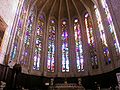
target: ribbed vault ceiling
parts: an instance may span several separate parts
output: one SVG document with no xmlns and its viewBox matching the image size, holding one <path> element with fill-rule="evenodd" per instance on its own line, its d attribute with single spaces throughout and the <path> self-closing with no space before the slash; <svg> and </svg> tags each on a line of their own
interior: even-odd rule
<svg viewBox="0 0 120 90">
<path fill-rule="evenodd" d="M 56 19 L 71 18 L 75 16 L 77 16 L 83 13 L 83 11 L 84 11 L 86 10 L 84 6 L 85 6 L 85 5 L 89 7 L 90 5 L 91 7 L 92 1 L 90 0 L 38 0 L 36 1 L 36 5 L 39 13 L 40 11 L 45 13 L 47 18 L 50 16 L 52 17 L 52 16 L 56 18 Z"/>
</svg>

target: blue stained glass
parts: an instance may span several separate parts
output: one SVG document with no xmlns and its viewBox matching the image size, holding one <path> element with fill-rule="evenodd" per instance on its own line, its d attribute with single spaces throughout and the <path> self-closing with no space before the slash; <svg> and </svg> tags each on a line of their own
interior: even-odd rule
<svg viewBox="0 0 120 90">
<path fill-rule="evenodd" d="M 16 52 L 18 47 L 16 47 L 20 45 L 18 45 L 19 43 L 18 39 L 19 40 L 18 38 L 21 38 L 23 32 L 23 28 L 25 19 L 24 17 L 26 16 L 27 5 L 29 4 L 27 4 L 28 0 L 24 0 L 26 1 L 20 1 L 17 8 L 16 15 L 18 19 L 17 24 L 15 30 L 16 28 L 15 32 L 16 30 L 16 35 L 15 39 L 14 43 L 15 41 L 12 51 L 11 56 L 11 60 L 14 59 L 17 53 L 18 52 Z"/>
<path fill-rule="evenodd" d="M 17 49 L 17 45 L 14 45 L 13 50 L 11 56 L 11 60 L 15 59 Z"/>
<path fill-rule="evenodd" d="M 98 68 L 98 59 L 96 53 L 95 45 L 94 41 L 93 30 L 91 19 L 88 13 L 86 14 L 85 15 L 85 23 L 87 35 L 88 42 L 89 48 L 90 58 L 92 66 L 93 69 Z"/>
<path fill-rule="evenodd" d="M 100 13 L 97 7 L 95 6 L 94 5 L 95 11 L 95 12 L 97 20 L 99 30 L 100 34 L 100 36 L 102 44 L 103 52 L 104 56 L 104 60 L 106 64 L 109 64 L 111 60 L 110 57 L 107 43 L 105 33 L 101 19 Z M 106 51 L 106 49 L 107 49 L 107 50 Z"/>
<path fill-rule="evenodd" d="M 38 19 L 37 23 L 36 34 L 35 47 L 34 54 L 34 58 L 33 69 L 36 70 L 40 70 L 40 65 L 41 57 L 42 45 L 43 33 L 45 26 L 45 19 L 43 15 L 41 14 Z"/>
<path fill-rule="evenodd" d="M 26 14 L 27 7 L 28 3 L 27 5 L 28 1 L 29 0 L 25 0 L 23 3 L 23 4 L 20 14 L 18 21 L 17 31 L 17 35 L 20 36 L 22 36 L 23 30 L 22 31 L 24 23 Z"/>
<path fill-rule="evenodd" d="M 34 16 L 32 9 L 28 18 L 27 27 L 27 28 L 25 32 L 25 35 L 24 42 L 26 45 L 30 45 L 30 39 L 32 31 L 33 20 Z"/>
<path fill-rule="evenodd" d="M 83 52 L 82 46 L 81 35 L 80 26 L 79 21 L 80 20 L 76 19 L 74 21 L 74 31 L 75 39 L 75 43 L 76 51 L 75 49 L 76 53 L 76 57 L 77 67 L 78 72 L 83 71 L 84 71 L 84 65 Z"/>
<path fill-rule="evenodd" d="M 20 63 L 26 65 L 28 65 L 28 63 L 30 52 L 29 53 L 30 49 L 31 37 L 33 29 L 34 19 L 35 15 L 34 12 L 34 8 L 32 8 L 29 13 L 26 25 L 26 29 L 24 33 L 24 39 L 23 37 L 24 41 L 23 39 L 24 43 L 23 41 L 24 44 L 22 46 L 22 54 L 20 58 Z"/>
<path fill-rule="evenodd" d="M 117 53 L 117 55 L 120 55 L 120 46 L 116 33 L 114 25 L 112 19 L 108 6 L 106 2 L 106 0 L 101 0 L 102 5 L 105 11 L 105 13 L 107 17 L 107 21 L 109 26 L 109 30 L 112 35 L 113 39 L 113 43 Z"/>
<path fill-rule="evenodd" d="M 54 72 L 55 70 L 54 59 L 55 61 L 55 36 L 56 26 L 54 25 L 56 25 L 54 20 L 50 20 L 49 22 L 49 26 L 48 30 L 49 32 L 47 33 L 49 33 L 48 37 L 49 35 L 48 40 L 48 54 L 47 63 L 47 67 L 49 72 Z"/>
<path fill-rule="evenodd" d="M 62 44 L 62 72 L 69 72 L 69 58 L 68 51 L 69 53 L 68 44 L 68 35 L 67 28 L 68 30 L 67 23 L 66 21 L 62 21 L 62 28 L 61 26 L 62 32 L 61 36 Z"/>
</svg>

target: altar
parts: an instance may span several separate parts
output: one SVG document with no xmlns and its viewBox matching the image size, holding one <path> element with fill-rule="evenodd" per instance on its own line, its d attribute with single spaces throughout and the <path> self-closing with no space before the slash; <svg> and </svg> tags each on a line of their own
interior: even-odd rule
<svg viewBox="0 0 120 90">
<path fill-rule="evenodd" d="M 67 81 L 63 82 L 65 83 L 60 83 L 53 85 L 50 86 L 50 90 L 85 90 L 81 83 L 82 82 L 78 82 L 78 84 L 74 83 L 67 83 Z"/>
</svg>

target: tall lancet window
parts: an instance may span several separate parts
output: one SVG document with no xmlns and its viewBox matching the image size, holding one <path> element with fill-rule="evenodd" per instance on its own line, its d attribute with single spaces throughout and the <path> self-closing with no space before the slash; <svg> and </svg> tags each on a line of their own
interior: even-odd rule
<svg viewBox="0 0 120 90">
<path fill-rule="evenodd" d="M 11 54 L 11 60 L 13 60 L 15 58 L 17 49 L 17 44 L 14 44 L 13 50 Z"/>
<path fill-rule="evenodd" d="M 31 43 L 30 45 L 31 41 L 31 37 L 33 29 L 33 26 L 35 18 L 34 8 L 32 8 L 29 13 L 26 26 L 26 29 L 24 33 L 24 42 L 22 48 L 22 54 L 20 59 L 20 63 L 26 65 L 28 65 L 29 58 L 30 56 L 30 51 Z"/>
<path fill-rule="evenodd" d="M 23 30 L 22 30 L 25 20 L 27 12 L 28 4 L 28 0 L 24 0 L 23 6 L 21 11 L 19 21 L 18 19 L 18 23 L 17 30 L 18 28 L 17 33 L 17 34 L 20 38 L 22 36 Z"/>
<path fill-rule="evenodd" d="M 35 40 L 35 45 L 34 56 L 34 60 L 33 69 L 35 70 L 39 70 L 40 68 L 41 55 L 42 47 L 43 33 L 44 28 L 45 30 L 45 19 L 44 15 L 40 14 L 37 21 L 37 26 L 35 34 L 36 35 Z"/>
<path fill-rule="evenodd" d="M 67 21 L 62 21 L 62 28 L 61 26 L 62 32 L 61 38 L 62 40 L 62 72 L 69 72 L 69 57 L 68 53 L 69 55 L 68 41 L 68 26 Z"/>
<path fill-rule="evenodd" d="M 109 56 L 109 51 L 106 39 L 105 33 L 101 19 L 100 13 L 97 7 L 95 6 L 94 5 L 96 17 L 97 18 L 97 22 L 100 34 L 100 36 L 102 44 L 103 52 L 104 56 L 104 60 L 106 64 L 107 64 L 111 63 L 110 54 Z"/>
<path fill-rule="evenodd" d="M 93 69 L 98 68 L 98 60 L 97 56 L 96 49 L 94 41 L 93 31 L 93 27 L 92 24 L 91 19 L 88 13 L 86 14 L 85 15 L 85 23 L 87 35 L 88 43 L 90 55 L 90 59 L 92 64 L 92 67 Z"/>
<path fill-rule="evenodd" d="M 77 69 L 79 71 L 77 72 L 84 71 L 84 64 L 83 51 L 82 47 L 84 46 L 82 46 L 81 33 L 79 21 L 80 20 L 76 19 L 74 21 L 74 28 L 75 42 L 76 51 L 75 49 L 76 53 Z"/>
<path fill-rule="evenodd" d="M 16 52 L 18 48 L 19 44 L 18 46 L 20 40 L 23 33 L 23 29 L 25 20 L 26 13 L 28 6 L 27 2 L 28 4 L 28 0 L 23 1 L 25 2 L 20 1 L 17 8 L 16 14 L 16 18 L 18 18 L 17 24 L 15 29 L 16 33 L 16 35 L 13 48 L 11 56 L 11 60 L 13 60 L 15 57 L 17 53 Z M 14 33 L 15 35 L 15 32 Z"/>
<path fill-rule="evenodd" d="M 47 68 L 49 72 L 54 72 L 55 70 L 55 64 L 54 66 L 55 58 L 55 37 L 56 25 L 55 20 L 50 20 L 49 23 L 48 32 L 49 30 L 48 35 L 49 33 L 48 38 L 48 53 L 47 64 Z"/>
<path fill-rule="evenodd" d="M 106 0 L 101 0 L 102 5 L 105 11 L 105 13 L 107 17 L 107 22 L 109 26 L 108 25 L 109 29 L 109 30 L 113 38 L 113 43 L 117 53 L 119 56 L 120 50 L 120 46 L 116 33 L 114 25 L 112 19 L 108 6 L 106 2 Z"/>
<path fill-rule="evenodd" d="M 30 44 L 30 39 L 32 31 L 33 22 L 35 17 L 34 16 L 34 11 L 32 9 L 31 11 L 28 18 L 26 31 L 25 31 L 24 44 L 27 46 L 31 45 Z"/>
</svg>

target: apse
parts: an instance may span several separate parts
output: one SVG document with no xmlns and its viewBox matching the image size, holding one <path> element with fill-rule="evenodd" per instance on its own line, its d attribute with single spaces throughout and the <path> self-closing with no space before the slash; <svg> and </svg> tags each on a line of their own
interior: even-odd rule
<svg viewBox="0 0 120 90">
<path fill-rule="evenodd" d="M 104 0 L 97 1 L 93 0 L 21 0 L 18 5 L 16 12 L 16 17 L 13 26 L 10 39 L 9 46 L 7 53 L 9 59 L 5 61 L 7 65 L 12 65 L 16 63 L 21 65 L 22 69 L 22 72 L 27 74 L 39 76 L 52 77 L 80 77 L 92 75 L 96 75 L 108 72 L 114 69 L 119 67 L 120 51 L 120 47 L 119 43 L 118 34 L 115 28 L 107 2 Z"/>
</svg>

